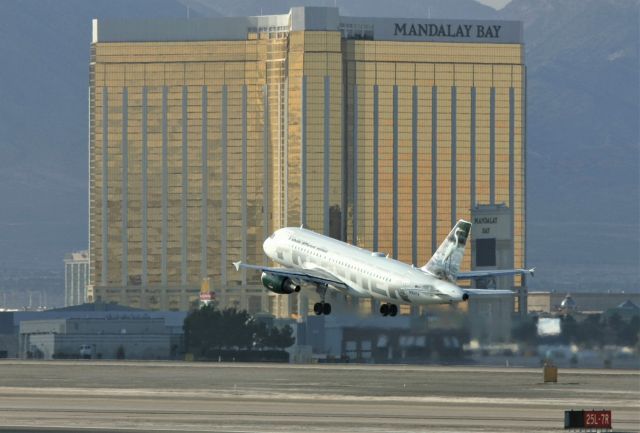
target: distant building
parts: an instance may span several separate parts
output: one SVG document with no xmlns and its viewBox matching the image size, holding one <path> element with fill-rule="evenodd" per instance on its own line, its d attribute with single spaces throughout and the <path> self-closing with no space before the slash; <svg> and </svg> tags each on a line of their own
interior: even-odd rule
<svg viewBox="0 0 640 433">
<path fill-rule="evenodd" d="M 87 287 L 89 283 L 89 252 L 85 250 L 66 254 L 64 259 L 65 271 L 65 293 L 64 298 L 65 306 L 71 306 L 93 301 L 87 298 Z"/>
<path fill-rule="evenodd" d="M 605 311 L 605 315 L 610 317 L 614 315 L 618 316 L 624 320 L 630 320 L 636 316 L 640 316 L 640 307 L 630 300 L 628 299 L 613 309 L 611 308 Z"/>
<path fill-rule="evenodd" d="M 56 359 L 71 359 L 85 357 L 96 359 L 173 359 L 179 354 L 180 344 L 162 318 L 140 317 L 134 318 L 122 317 L 53 319 L 45 320 L 26 320 L 20 322 L 19 339 L 19 358 Z"/>
<path fill-rule="evenodd" d="M 574 311 L 585 312 L 601 312 L 618 307 L 626 301 L 629 301 L 636 305 L 640 304 L 640 292 L 627 293 L 623 292 L 600 291 L 598 292 L 573 292 L 570 296 L 571 302 L 566 301 L 568 295 L 564 292 L 532 292 L 528 293 L 528 311 L 531 313 L 551 313 L 560 311 L 568 305 L 573 304 Z M 563 307 L 563 300 L 565 304 Z"/>
<path fill-rule="evenodd" d="M 32 334 L 35 328 L 22 327 L 22 322 L 49 322 L 48 328 L 42 327 L 46 334 L 51 334 L 56 330 L 64 329 L 66 333 L 82 333 L 86 336 L 93 333 L 98 334 L 106 332 L 120 332 L 125 328 L 130 335 L 146 321 L 151 325 L 159 320 L 164 322 L 164 329 L 160 334 L 170 333 L 171 347 L 178 345 L 182 351 L 183 326 L 186 312 L 140 310 L 115 304 L 95 303 L 89 303 L 80 305 L 44 311 L 16 311 L 0 312 L 0 358 L 5 357 L 13 358 L 26 355 L 28 343 L 23 338 L 28 334 Z M 50 337 L 46 353 L 52 355 L 59 352 L 59 346 L 51 346 L 52 342 Z M 105 357 L 111 357 L 111 348 L 107 345 L 100 353 Z M 114 323 L 122 325 L 128 320 L 133 320 L 136 325 L 132 327 L 125 326 L 115 327 Z M 128 357 L 137 356 L 141 353 L 137 349 L 126 352 Z M 73 325 L 60 327 L 60 321 L 67 323 L 78 323 L 78 329 Z M 73 346 L 69 356 L 72 357 L 80 352 L 74 352 L 78 347 Z M 128 336 L 126 340 L 136 344 L 136 339 Z M 68 322 L 68 320 L 82 319 L 87 322 Z M 94 344 L 93 337 L 87 342 L 79 345 Z M 95 323 L 90 331 L 88 323 Z M 149 330 L 156 329 L 159 325 L 155 324 Z M 24 330 L 19 342 L 20 329 Z M 105 324 L 102 329 L 100 323 Z"/>
<path fill-rule="evenodd" d="M 308 347 L 318 360 L 335 361 L 390 363 L 400 362 L 411 363 L 424 363 L 430 361 L 439 361 L 464 357 L 463 346 L 468 340 L 468 333 L 463 329 L 428 329 L 422 326 L 416 326 L 414 317 L 400 316 L 391 321 L 377 317 L 364 318 L 351 315 L 334 315 L 330 316 L 311 316 L 307 322 L 298 324 L 297 335 L 297 346 Z"/>
<path fill-rule="evenodd" d="M 525 133 L 526 77 L 521 21 L 436 20 L 343 16 L 332 7 L 296 7 L 281 15 L 187 20 L 94 20 L 90 69 L 90 208 L 91 282 L 96 298 L 142 308 L 184 310 L 199 300 L 200 281 L 209 278 L 220 306 L 271 312 L 279 317 L 304 316 L 314 304 L 314 295 L 268 296 L 257 272 L 236 272 L 231 263 L 236 260 L 266 265 L 261 243 L 273 231 L 284 226 L 301 226 L 416 265 L 425 264 L 460 217 L 471 221 L 474 207 L 503 205 L 504 234 L 484 233 L 476 265 L 485 269 L 510 264 L 521 269 L 525 264 Z M 478 215 L 484 228 L 491 231 L 493 214 Z M 521 276 L 500 282 L 508 287 L 522 287 Z M 468 252 L 462 266 L 471 270 L 473 252 Z M 376 310 L 368 299 L 353 307 Z"/>
</svg>

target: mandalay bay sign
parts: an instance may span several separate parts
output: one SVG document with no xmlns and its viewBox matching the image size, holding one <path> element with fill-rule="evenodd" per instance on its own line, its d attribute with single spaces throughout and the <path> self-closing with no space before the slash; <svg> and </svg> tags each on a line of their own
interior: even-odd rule
<svg viewBox="0 0 640 433">
<path fill-rule="evenodd" d="M 372 27 L 375 40 L 391 40 L 449 42 L 509 43 L 514 44 L 522 44 L 522 22 L 503 20 L 498 21 L 478 20 L 425 20 L 417 19 L 363 18 L 341 17 L 342 24 L 361 25 Z"/>
<path fill-rule="evenodd" d="M 432 24 L 422 23 L 418 24 L 400 23 L 394 23 L 395 27 L 394 36 L 402 35 L 403 36 L 421 36 L 438 37 L 461 38 L 470 38 L 473 36 L 477 38 L 499 39 L 502 25 L 464 24 Z"/>
</svg>

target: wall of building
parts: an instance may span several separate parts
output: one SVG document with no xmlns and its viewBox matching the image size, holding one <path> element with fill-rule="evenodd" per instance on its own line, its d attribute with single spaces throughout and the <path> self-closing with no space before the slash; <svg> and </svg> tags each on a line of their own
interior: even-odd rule
<svg viewBox="0 0 640 433">
<path fill-rule="evenodd" d="M 510 342 L 511 340 L 512 318 L 514 310 L 514 297 L 510 296 L 488 296 L 486 297 L 473 297 L 468 302 L 468 327 L 471 340 L 477 340 L 481 343 Z"/>
<path fill-rule="evenodd" d="M 420 265 L 425 264 L 459 218 L 471 220 L 471 209 L 478 204 L 504 203 L 515 211 L 515 266 L 521 266 L 524 261 L 524 111 L 524 81 L 523 48 L 521 44 L 482 44 L 345 40 L 343 46 L 345 63 L 348 166 L 350 177 L 348 240 L 371 249 L 384 251 L 403 261 Z M 471 261 L 468 253 L 462 267 L 470 268 Z"/>
<path fill-rule="evenodd" d="M 48 359 L 61 358 L 79 358 L 81 346 L 91 346 L 91 358 L 108 359 L 117 359 L 122 351 L 125 359 L 173 359 L 180 350 L 180 342 L 174 338 L 171 329 L 165 326 L 164 319 L 59 319 L 55 320 L 21 321 L 20 325 L 19 344 L 19 357 L 32 357 Z"/>
<path fill-rule="evenodd" d="M 90 122 L 90 225 L 91 283 L 95 298 L 143 308 L 185 310 L 198 299 L 199 282 L 208 277 L 221 305 L 272 311 L 280 316 L 305 315 L 315 300 L 307 296 L 268 297 L 255 272 L 236 272 L 231 265 L 234 260 L 266 264 L 261 242 L 276 228 L 300 225 L 418 265 L 425 263 L 459 218 L 470 219 L 473 205 L 504 203 L 514 211 L 514 265 L 524 266 L 524 79 L 523 50 L 517 24 L 509 22 L 500 43 L 474 36 L 458 41 L 455 37 L 416 39 L 410 30 L 389 20 L 339 17 L 335 8 L 297 8 L 291 12 L 291 27 L 283 28 L 284 19 L 254 17 L 233 21 L 215 20 L 215 31 L 196 23 L 190 42 L 179 36 L 181 23 L 145 23 L 145 32 L 119 22 L 95 23 L 91 57 Z M 232 25 L 246 25 L 245 40 L 241 38 Z M 355 34 L 372 40 L 344 39 Z M 468 253 L 463 268 L 472 264 Z"/>
</svg>

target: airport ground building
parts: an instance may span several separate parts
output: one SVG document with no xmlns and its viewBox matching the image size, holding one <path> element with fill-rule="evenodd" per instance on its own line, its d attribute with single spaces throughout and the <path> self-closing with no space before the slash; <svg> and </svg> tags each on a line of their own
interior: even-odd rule
<svg viewBox="0 0 640 433">
<path fill-rule="evenodd" d="M 66 318 L 42 320 L 25 320 L 20 323 L 19 334 L 19 350 L 18 357 L 24 359 L 76 359 L 80 358 L 93 359 L 177 359 L 177 355 L 182 355 L 182 333 L 173 334 L 170 327 L 166 326 L 164 318 L 138 317 L 122 317 L 86 318 Z"/>
<path fill-rule="evenodd" d="M 93 23 L 90 76 L 90 283 L 96 300 L 152 309 L 187 310 L 198 298 L 201 282 L 207 278 L 222 306 L 237 306 L 251 312 L 268 311 L 281 317 L 304 316 L 314 301 L 303 296 L 269 296 L 257 274 L 235 271 L 231 262 L 266 263 L 261 243 L 276 228 L 299 225 L 417 265 L 424 265 L 458 218 L 473 220 L 478 230 L 462 268 L 525 267 L 525 113 L 526 79 L 521 22 L 341 17 L 337 8 L 301 7 L 282 15 L 186 20 L 121 21 L 97 20 Z M 497 285 L 520 288 L 525 285 L 519 276 Z"/>
<path fill-rule="evenodd" d="M 90 346 L 92 357 L 107 359 L 117 358 L 119 346 L 123 346 L 125 359 L 169 359 L 183 351 L 182 341 L 183 331 L 183 323 L 187 313 L 175 311 L 145 311 L 115 304 L 88 303 L 80 305 L 44 311 L 0 311 L 0 358 L 25 358 L 29 357 L 60 358 L 80 358 L 80 346 Z"/>
<path fill-rule="evenodd" d="M 640 293 L 636 292 L 631 293 L 606 291 L 598 292 L 571 292 L 573 293 L 559 292 L 540 291 L 528 293 L 528 311 L 531 313 L 556 313 L 564 311 L 563 302 L 570 297 L 573 303 L 571 310 L 579 312 L 586 312 L 601 313 L 620 306 L 628 302 L 636 305 L 640 305 Z"/>
</svg>

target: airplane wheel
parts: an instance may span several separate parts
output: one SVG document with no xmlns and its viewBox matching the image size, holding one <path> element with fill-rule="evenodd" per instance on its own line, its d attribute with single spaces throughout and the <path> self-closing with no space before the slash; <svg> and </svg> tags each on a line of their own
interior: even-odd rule
<svg viewBox="0 0 640 433">
<path fill-rule="evenodd" d="M 385 304 L 387 303 L 380 305 L 380 312 L 383 316 L 387 316 L 389 313 L 389 304 Z"/>
<path fill-rule="evenodd" d="M 325 315 L 330 315 L 331 313 L 331 304 L 329 303 L 324 303 L 323 305 L 323 309 L 322 313 Z"/>
<path fill-rule="evenodd" d="M 393 304 L 390 304 L 389 307 L 389 315 L 393 317 L 397 315 L 398 311 L 398 309 L 397 305 Z"/>
<path fill-rule="evenodd" d="M 323 304 L 319 303 L 315 303 L 314 306 L 314 313 L 317 315 L 322 315 L 323 313 Z"/>
</svg>

